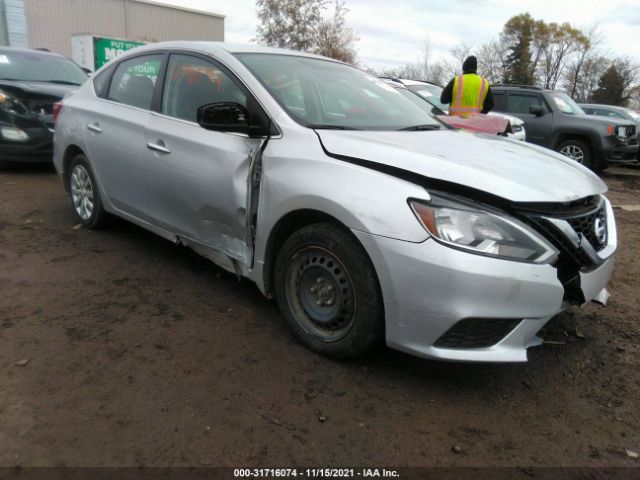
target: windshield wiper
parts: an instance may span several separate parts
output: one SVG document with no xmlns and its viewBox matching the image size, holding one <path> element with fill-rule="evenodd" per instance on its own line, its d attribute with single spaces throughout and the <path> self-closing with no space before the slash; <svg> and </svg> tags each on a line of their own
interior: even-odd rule
<svg viewBox="0 0 640 480">
<path fill-rule="evenodd" d="M 421 125 L 417 125 L 401 128 L 397 130 L 399 131 L 423 131 L 438 130 L 441 128 L 440 125 L 427 124 L 423 124 Z"/>
<path fill-rule="evenodd" d="M 47 80 L 43 82 L 50 83 L 65 85 L 72 85 L 79 86 L 82 84 L 77 82 L 62 80 Z"/>
<path fill-rule="evenodd" d="M 339 125 L 321 124 L 310 124 L 305 126 L 312 129 L 340 130 L 358 130 L 357 128 L 353 127 Z"/>
</svg>

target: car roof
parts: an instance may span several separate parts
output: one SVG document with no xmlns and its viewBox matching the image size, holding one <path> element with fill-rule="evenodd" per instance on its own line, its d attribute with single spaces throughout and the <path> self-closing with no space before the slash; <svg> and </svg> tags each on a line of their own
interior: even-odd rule
<svg viewBox="0 0 640 480">
<path fill-rule="evenodd" d="M 294 56 L 327 60 L 339 63 L 343 63 L 333 59 L 305 52 L 282 48 L 262 46 L 263 45 L 202 41 L 168 41 L 164 42 L 150 43 L 136 48 L 135 51 L 140 52 L 146 50 L 176 49 L 195 50 L 208 53 L 215 55 L 224 52 L 229 54 L 246 53 L 254 53 L 287 55 Z"/>
<path fill-rule="evenodd" d="M 592 104 L 580 103 L 579 106 L 584 107 L 590 108 L 594 108 L 607 109 L 615 111 L 620 111 L 625 112 L 629 110 L 628 108 L 618 106 L 602 104 Z"/>
<path fill-rule="evenodd" d="M 495 89 L 499 90 L 512 89 L 532 90 L 536 91 L 555 92 L 555 90 L 545 89 L 541 87 L 529 85 L 505 84 L 497 84 L 495 85 L 491 85 L 492 90 Z"/>
<path fill-rule="evenodd" d="M 8 47 L 2 46 L 0 49 L 0 53 L 4 54 L 9 53 L 27 53 L 31 55 L 53 56 L 61 58 L 67 58 L 62 54 L 45 50 L 24 48 L 12 47 Z"/>
</svg>

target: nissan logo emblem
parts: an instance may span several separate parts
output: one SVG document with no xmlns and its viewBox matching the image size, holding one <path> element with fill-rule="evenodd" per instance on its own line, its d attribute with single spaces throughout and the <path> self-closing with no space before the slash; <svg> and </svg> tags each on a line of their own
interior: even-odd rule
<svg viewBox="0 0 640 480">
<path fill-rule="evenodd" d="M 594 232 L 599 243 L 602 245 L 606 242 L 607 235 L 607 231 L 605 222 L 599 217 L 595 219 L 594 226 Z"/>
</svg>

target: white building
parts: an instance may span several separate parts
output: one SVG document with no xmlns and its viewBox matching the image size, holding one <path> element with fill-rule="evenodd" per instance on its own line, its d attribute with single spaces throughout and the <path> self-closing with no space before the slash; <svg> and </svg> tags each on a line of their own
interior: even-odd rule
<svg viewBox="0 0 640 480">
<path fill-rule="evenodd" d="M 169 6 L 150 0 L 0 0 L 0 44 L 18 47 L 43 48 L 70 56 L 72 52 L 72 35 L 86 34 L 123 40 L 150 42 L 170 40 L 197 40 L 224 41 L 224 16 L 180 7 Z"/>
</svg>

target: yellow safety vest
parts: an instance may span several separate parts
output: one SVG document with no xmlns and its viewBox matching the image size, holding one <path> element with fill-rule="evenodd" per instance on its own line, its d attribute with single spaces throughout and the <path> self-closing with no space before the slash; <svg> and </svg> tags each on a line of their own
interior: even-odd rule
<svg viewBox="0 0 640 480">
<path fill-rule="evenodd" d="M 448 114 L 465 117 L 475 113 L 481 113 L 488 90 L 489 86 L 489 82 L 482 77 L 476 74 L 465 74 L 455 77 L 452 94 L 452 99 Z"/>
</svg>

